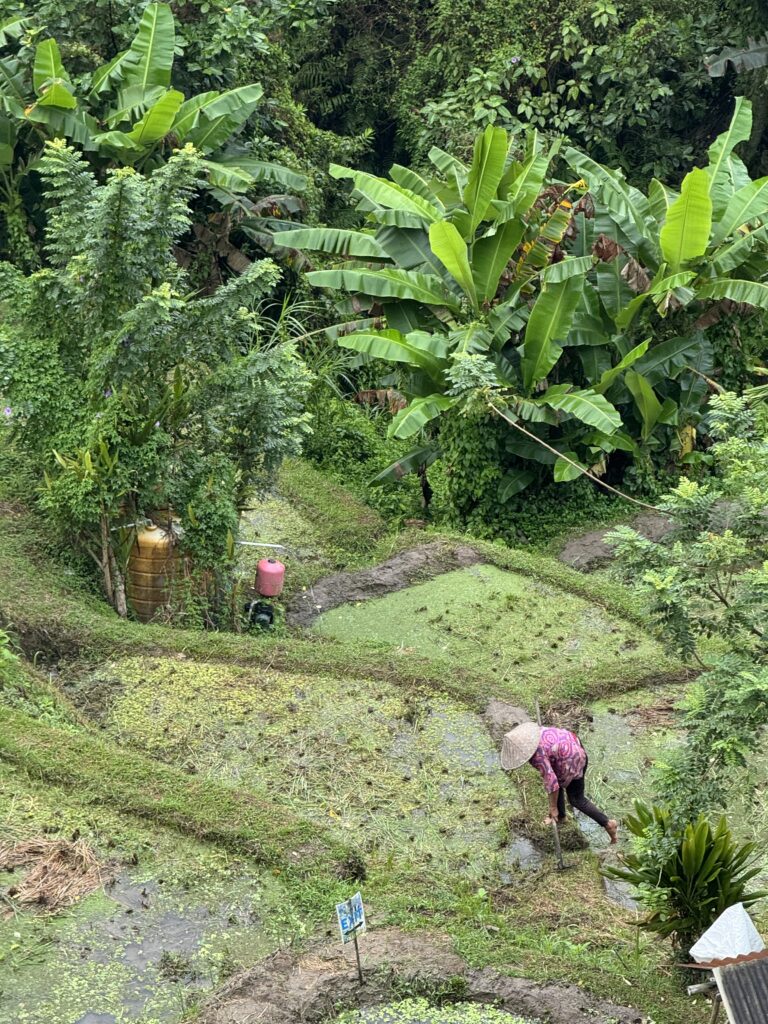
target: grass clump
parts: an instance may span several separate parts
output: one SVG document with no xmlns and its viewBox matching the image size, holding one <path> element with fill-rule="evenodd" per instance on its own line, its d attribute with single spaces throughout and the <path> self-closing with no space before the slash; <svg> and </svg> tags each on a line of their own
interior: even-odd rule
<svg viewBox="0 0 768 1024">
<path fill-rule="evenodd" d="M 113 805 L 134 816 L 171 827 L 183 833 L 220 844 L 224 848 L 276 867 L 294 866 L 307 871 L 319 859 L 333 861 L 349 856 L 349 851 L 312 823 L 286 813 L 276 816 L 272 804 L 259 800 L 254 794 L 205 779 L 192 778 L 179 769 L 153 760 L 136 752 L 120 749 L 84 731 L 68 732 L 47 725 L 19 711 L 0 706 L 0 758 L 19 766 L 29 777 L 73 789 L 84 803 Z"/>
</svg>

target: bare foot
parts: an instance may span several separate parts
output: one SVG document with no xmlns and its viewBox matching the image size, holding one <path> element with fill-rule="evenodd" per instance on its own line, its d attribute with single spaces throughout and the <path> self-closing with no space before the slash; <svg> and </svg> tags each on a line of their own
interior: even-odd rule
<svg viewBox="0 0 768 1024">
<path fill-rule="evenodd" d="M 613 845 L 617 843 L 617 839 L 618 825 L 617 821 L 612 819 L 607 822 L 605 828 L 609 835 L 611 844 Z"/>
</svg>

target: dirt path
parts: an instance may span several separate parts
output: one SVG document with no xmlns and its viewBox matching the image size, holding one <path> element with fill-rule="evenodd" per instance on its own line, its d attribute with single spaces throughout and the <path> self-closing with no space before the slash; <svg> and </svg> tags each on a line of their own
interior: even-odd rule
<svg viewBox="0 0 768 1024">
<path fill-rule="evenodd" d="M 451 571 L 473 565 L 484 560 L 473 548 L 466 545 L 450 545 L 443 542 L 435 542 L 402 552 L 380 565 L 357 572 L 340 572 L 320 580 L 302 593 L 294 596 L 286 607 L 286 620 L 289 626 L 308 627 L 319 614 L 342 605 L 378 598 Z"/>
<path fill-rule="evenodd" d="M 403 933 L 394 928 L 371 931 L 362 942 L 363 967 L 368 977 L 362 989 L 357 982 L 352 945 L 343 947 L 338 943 L 298 957 L 288 952 L 280 952 L 230 981 L 205 1008 L 198 1024 L 296 1024 L 300 1021 L 319 1022 L 343 1008 L 379 1006 L 403 996 L 404 986 L 463 978 L 470 1001 L 493 1004 L 511 1012 L 557 1024 L 641 1024 L 643 1016 L 639 1011 L 595 998 L 574 985 L 539 985 L 525 979 L 506 977 L 493 970 L 471 971 L 453 951 L 449 937 L 430 933 Z"/>
</svg>

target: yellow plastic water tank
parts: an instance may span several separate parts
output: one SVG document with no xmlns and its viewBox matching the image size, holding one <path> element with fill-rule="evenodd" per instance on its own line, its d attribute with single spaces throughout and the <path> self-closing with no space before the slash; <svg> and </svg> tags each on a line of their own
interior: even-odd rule
<svg viewBox="0 0 768 1024">
<path fill-rule="evenodd" d="M 158 610 L 169 603 L 173 581 L 178 565 L 178 559 L 172 535 L 154 524 L 149 524 L 138 529 L 135 542 L 129 556 L 126 591 L 129 602 L 140 622 L 149 622 Z"/>
</svg>

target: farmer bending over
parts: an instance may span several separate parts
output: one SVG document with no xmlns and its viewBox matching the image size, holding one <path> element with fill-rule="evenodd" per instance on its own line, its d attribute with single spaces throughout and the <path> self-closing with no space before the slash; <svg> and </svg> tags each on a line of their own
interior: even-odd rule
<svg viewBox="0 0 768 1024">
<path fill-rule="evenodd" d="M 566 814 L 564 793 L 567 793 L 569 803 L 596 822 L 608 832 L 612 845 L 617 842 L 617 822 L 607 816 L 585 797 L 585 777 L 588 764 L 588 757 L 577 736 L 570 731 L 552 727 L 541 727 L 530 722 L 519 725 L 504 735 L 501 753 L 501 765 L 506 770 L 515 770 L 528 762 L 541 773 L 549 800 L 549 815 L 543 824 L 564 822 Z"/>
</svg>

